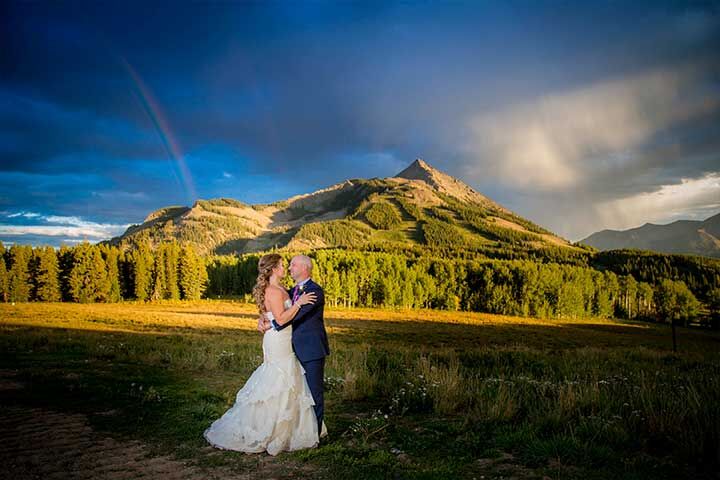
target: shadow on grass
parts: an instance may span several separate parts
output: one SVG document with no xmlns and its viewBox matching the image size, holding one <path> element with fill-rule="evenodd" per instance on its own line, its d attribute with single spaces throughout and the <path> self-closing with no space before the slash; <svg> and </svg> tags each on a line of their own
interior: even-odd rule
<svg viewBox="0 0 720 480">
<path fill-rule="evenodd" d="M 80 414 L 85 416 L 94 430 L 120 440 L 139 440 L 144 442 L 150 455 L 169 455 L 190 461 L 202 468 L 222 467 L 251 473 L 257 466 L 257 460 L 236 452 L 229 452 L 219 457 L 209 450 L 201 432 L 225 410 L 227 399 L 211 389 L 195 377 L 157 365 L 86 357 L 82 348 L 70 348 L 59 351 L 43 351 L 42 347 L 26 353 L 1 352 L 0 357 L 0 370 L 13 373 L 12 380 L 21 386 L 10 390 L 0 389 L 0 419 L 4 407 L 39 408 L 54 412 Z M 13 431 L 0 431 L 0 443 L 12 441 Z M 74 331 L 72 335 L 81 336 L 87 332 Z M 129 334 L 124 333 L 122 338 L 126 340 Z M 5 380 L 0 375 L 0 385 Z"/>
<path fill-rule="evenodd" d="M 671 331 L 669 325 L 640 322 L 624 321 L 616 324 L 583 322 L 567 322 L 559 320 L 555 323 L 538 325 L 530 323 L 496 323 L 472 324 L 445 322 L 434 320 L 388 320 L 352 319 L 334 316 L 331 312 L 325 315 L 326 328 L 332 329 L 331 337 L 349 340 L 351 343 L 383 341 L 394 344 L 403 343 L 413 346 L 423 345 L 435 348 L 453 346 L 460 348 L 510 344 L 542 349 L 585 347 L 595 343 L 603 347 L 628 347 L 635 346 L 670 351 L 673 347 L 667 343 Z M 720 333 L 676 326 L 679 335 L 687 342 L 687 351 L 714 353 L 720 341 Z M 174 310 L 170 313 L 222 317 L 256 321 L 257 314 L 214 312 L 198 310 Z M 236 330 L 218 327 L 205 329 L 192 328 L 193 332 L 215 334 L 219 331 L 237 332 Z M 189 327 L 176 327 L 179 332 Z M 164 327 L 170 330 L 174 327 Z"/>
<path fill-rule="evenodd" d="M 26 387 L 9 392 L 0 392 L 0 405 L 28 405 L 87 414 L 96 428 L 116 434 L 147 439 L 166 451 L 204 462 L 202 432 L 212 421 L 220 416 L 234 399 L 222 393 L 225 388 L 212 383 L 218 377 L 234 377 L 233 384 L 241 387 L 244 379 L 238 372 L 219 368 L 205 372 L 198 369 L 182 369 L 147 355 L 146 347 L 155 344 L 161 349 L 172 345 L 165 333 L 99 331 L 59 328 L 33 328 L 0 331 L 0 368 L 18 371 L 17 378 Z M 506 430 L 519 427 L 510 423 L 494 425 L 479 421 L 469 424 L 455 416 L 421 415 L 399 419 L 380 436 L 363 439 L 339 436 L 350 431 L 355 423 L 345 410 L 371 412 L 378 399 L 369 399 L 357 404 L 342 401 L 338 396 L 329 395 L 328 418 L 336 423 L 337 437 L 316 451 L 289 457 L 316 461 L 330 468 L 335 461 L 339 472 L 371 472 L 379 479 L 388 471 L 406 477 L 441 478 L 479 472 L 474 457 L 499 455 L 497 448 L 516 449 L 531 460 L 522 460 L 534 468 L 557 449 L 567 449 L 568 462 L 587 453 L 583 445 L 552 443 L 534 425 L 524 437 Z M 571 324 L 552 326 L 520 324 L 474 325 L 428 322 L 328 319 L 333 350 L 341 354 L 360 342 L 392 354 L 398 345 L 405 345 L 414 355 L 433 350 L 462 352 L 468 355 L 460 360 L 467 368 L 478 368 L 495 359 L 472 355 L 487 347 L 513 347 L 539 349 L 538 355 L 561 348 L 574 349 L 611 343 L 619 348 L 647 346 L 654 341 L 666 342 L 661 330 L 597 324 Z M 183 342 L 181 349 L 202 352 L 221 335 L 260 348 L 261 337 L 258 332 L 224 328 L 193 328 L 193 339 L 177 333 L 169 326 L 173 338 Z M 96 348 L 100 340 L 105 344 L 138 344 L 138 357 L 132 357 L 133 349 L 121 356 L 105 355 Z M 512 357 L 513 362 L 520 361 L 526 370 L 544 372 L 547 366 Z M 221 462 L 256 462 L 229 452 L 222 454 Z M 410 465 L 397 455 L 388 453 L 392 447 L 413 454 Z M 607 466 L 620 460 L 613 455 L 596 461 Z M 694 340 L 706 346 L 706 334 Z M 517 354 L 508 348 L 503 358 Z M 433 453 L 449 449 L 446 457 Z M 482 436 L 473 436 L 472 431 L 484 432 Z M 586 467 L 593 465 L 581 459 L 580 463 Z M 661 351 L 667 352 L 670 346 L 662 345 Z M 523 447 L 526 442 L 537 451 Z"/>
<path fill-rule="evenodd" d="M 641 347 L 659 350 L 664 353 L 671 351 L 670 327 L 665 325 L 636 323 L 620 324 L 559 322 L 555 324 L 510 323 L 478 324 L 447 323 L 438 321 L 347 319 L 327 315 L 326 319 L 331 345 L 355 345 L 363 343 L 379 346 L 437 349 L 446 348 L 457 350 L 488 347 L 523 347 L 544 350 L 568 349 L 589 347 L 616 348 Z M 121 330 L 99 331 L 69 328 L 62 325 L 55 327 L 23 327 L 22 323 L 5 323 L 6 333 L 13 329 L 13 335 L 20 335 L 22 331 L 33 332 L 39 337 L 43 331 L 83 332 L 104 335 L 137 334 L 158 336 L 191 334 L 195 336 L 220 337 L 262 343 L 262 335 L 251 326 L 244 328 L 178 326 L 159 323 L 127 324 L 118 321 L 117 326 L 128 327 Z M 715 355 L 720 338 L 720 333 L 677 327 L 679 345 L 683 352 L 691 352 L 695 355 Z M 236 318 L 245 321 L 255 321 L 257 316 L 253 314 L 196 311 L 174 311 L 170 313 Z M 146 327 L 153 327 L 154 331 L 148 331 Z"/>
</svg>

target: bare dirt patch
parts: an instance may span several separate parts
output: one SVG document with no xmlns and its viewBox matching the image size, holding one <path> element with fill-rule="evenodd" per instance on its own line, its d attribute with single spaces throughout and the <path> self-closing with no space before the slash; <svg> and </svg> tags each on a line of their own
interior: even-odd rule
<svg viewBox="0 0 720 480">
<path fill-rule="evenodd" d="M 0 461 L 9 477 L 15 479 L 64 479 L 68 478 L 87 479 L 123 479 L 146 478 L 181 479 L 222 478 L 250 478 L 249 475 L 236 474 L 225 470 L 215 472 L 193 466 L 169 456 L 153 456 L 146 445 L 137 441 L 123 441 L 104 436 L 94 431 L 84 415 L 63 413 L 44 409 L 13 406 L 0 408 Z"/>
<path fill-rule="evenodd" d="M 17 371 L 0 368 L 0 464 L 2 468 L 0 477 L 16 480 L 35 479 L 126 479 L 149 478 L 200 480 L 205 479 L 245 479 L 281 477 L 290 470 L 298 474 L 298 467 L 285 459 L 258 454 L 230 468 L 226 466 L 195 465 L 193 461 L 176 458 L 172 455 L 159 455 L 148 445 L 140 441 L 111 437 L 93 429 L 86 415 L 15 404 L 10 405 L 3 401 L 3 394 L 10 395 L 26 387 L 23 383 L 16 380 Z M 208 446 L 199 451 L 206 460 L 225 453 Z M 117 415 L 119 411 L 111 410 L 99 415 Z M 243 467 L 250 464 L 252 468 L 242 471 Z"/>
</svg>

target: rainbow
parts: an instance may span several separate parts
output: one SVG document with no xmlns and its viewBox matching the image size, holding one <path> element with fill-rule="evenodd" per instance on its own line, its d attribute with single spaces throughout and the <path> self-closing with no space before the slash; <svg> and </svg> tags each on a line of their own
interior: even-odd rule
<svg viewBox="0 0 720 480">
<path fill-rule="evenodd" d="M 160 106 L 151 91 L 126 59 L 122 58 L 121 61 L 128 72 L 134 84 L 136 93 L 143 106 L 145 111 L 155 127 L 170 160 L 173 161 L 179 171 L 182 185 L 184 185 L 185 193 L 191 204 L 197 199 L 196 191 L 192 176 L 186 162 L 183 154 L 174 136 L 167 120 Z M 180 183 L 174 170 L 173 170 L 176 180 Z"/>
</svg>

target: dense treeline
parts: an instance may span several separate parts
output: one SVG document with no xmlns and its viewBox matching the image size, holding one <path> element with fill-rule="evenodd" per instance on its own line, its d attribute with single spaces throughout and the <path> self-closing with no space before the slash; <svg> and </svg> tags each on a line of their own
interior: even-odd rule
<svg viewBox="0 0 720 480">
<path fill-rule="evenodd" d="M 314 278 L 324 286 L 327 302 L 333 306 L 425 308 L 477 311 L 501 314 L 558 318 L 592 316 L 690 321 L 702 310 L 698 297 L 717 318 L 720 308 L 720 267 L 711 259 L 622 251 L 591 255 L 587 250 L 584 262 L 540 262 L 530 258 L 498 259 L 469 255 L 449 255 L 443 245 L 447 229 L 424 230 L 435 237 L 438 248 L 417 247 L 363 251 L 348 249 L 320 249 L 310 253 L 315 262 Z M 83 244 L 70 248 L 33 247 L 16 245 L 6 250 L 0 242 L 0 299 L 4 301 L 45 301 L 112 302 L 128 299 L 147 301 L 167 299 L 197 299 L 201 297 L 249 296 L 256 277 L 259 254 L 200 258 L 191 246 L 166 241 L 152 250 L 147 242 L 124 252 L 113 246 Z M 424 225 L 439 227 L 433 218 L 425 217 Z M 292 253 L 284 252 L 288 261 Z"/>
<path fill-rule="evenodd" d="M 671 282 L 672 294 L 667 294 L 667 283 L 655 285 L 638 281 L 631 275 L 622 275 L 580 266 L 535 262 L 527 260 L 468 260 L 386 253 L 331 249 L 312 252 L 315 264 L 313 276 L 324 287 L 327 304 L 336 306 L 428 308 L 477 311 L 511 315 L 563 318 L 578 317 L 617 317 L 633 319 L 689 320 L 697 314 L 699 305 L 692 292 L 681 281 Z M 249 295 L 254 281 L 259 253 L 240 257 L 217 257 L 209 264 L 210 276 L 209 295 Z M 292 254 L 284 253 L 287 261 Z"/>
<path fill-rule="evenodd" d="M 512 246 L 487 244 L 480 246 L 467 245 L 462 249 L 446 245 L 442 239 L 449 243 L 452 237 L 446 233 L 445 225 L 436 225 L 435 230 L 442 241 L 435 241 L 435 246 L 373 244 L 364 246 L 367 251 L 406 255 L 412 259 L 424 257 L 436 257 L 448 259 L 465 260 L 491 259 L 496 260 L 521 260 L 547 264 L 555 263 L 590 268 L 601 271 L 609 271 L 619 276 L 632 275 L 636 280 L 656 285 L 666 278 L 681 281 L 686 284 L 695 296 L 702 301 L 709 304 L 711 291 L 720 289 L 720 259 L 697 256 L 671 254 L 634 250 L 618 250 L 599 252 L 592 248 L 580 244 L 575 248 L 555 246 L 531 246 L 520 244 Z"/>
<path fill-rule="evenodd" d="M 206 288 L 208 279 L 206 266 L 203 260 L 189 244 L 181 245 L 176 242 L 165 242 L 151 250 L 147 243 L 141 243 L 136 249 L 123 252 L 114 246 L 83 243 L 74 247 L 63 246 L 57 251 L 51 247 L 37 247 L 14 245 L 7 249 L 0 241 L 0 300 L 7 302 L 45 301 L 98 302 L 117 302 L 123 300 L 200 299 Z"/>
<path fill-rule="evenodd" d="M 599 269 L 607 269 L 621 275 L 631 275 L 639 280 L 655 284 L 659 283 L 664 279 L 672 279 L 684 282 L 697 297 L 704 301 L 709 301 L 711 291 L 720 288 L 720 259 L 697 256 L 662 254 L 650 251 L 628 250 L 614 250 L 594 254 L 590 265 Z"/>
</svg>

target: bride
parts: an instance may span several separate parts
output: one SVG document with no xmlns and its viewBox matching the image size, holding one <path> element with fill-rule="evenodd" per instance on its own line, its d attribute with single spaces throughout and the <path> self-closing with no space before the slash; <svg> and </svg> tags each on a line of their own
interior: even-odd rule
<svg viewBox="0 0 720 480">
<path fill-rule="evenodd" d="M 263 338 L 263 362 L 252 374 L 241 390 L 236 394 L 236 403 L 204 432 L 204 436 L 209 443 L 218 448 L 253 453 L 266 451 L 273 456 L 280 452 L 311 448 L 318 445 L 318 427 L 313 398 L 305 377 L 305 372 L 295 354 L 291 344 L 292 329 L 291 325 L 281 330 L 268 329 Z M 315 303 L 316 293 L 304 292 L 293 305 L 281 281 L 285 274 L 281 255 L 269 253 L 260 259 L 258 267 L 259 272 L 253 293 L 261 314 L 281 325 L 291 321 L 302 305 Z"/>
</svg>

